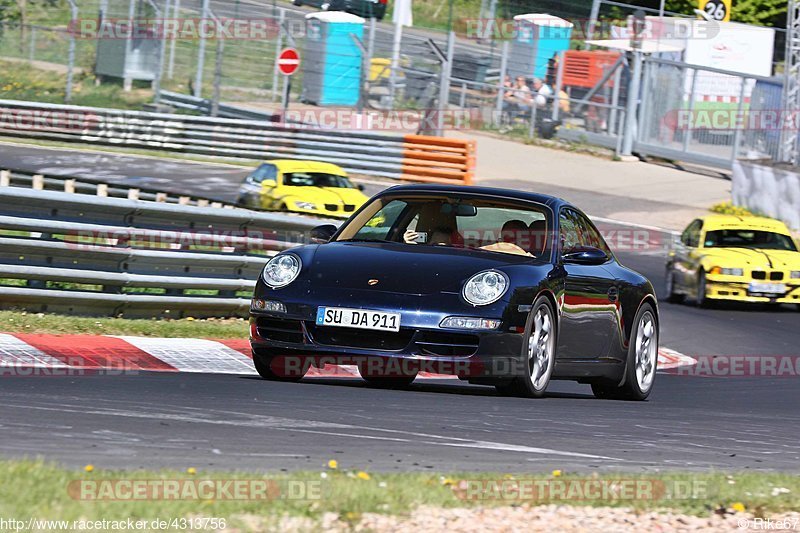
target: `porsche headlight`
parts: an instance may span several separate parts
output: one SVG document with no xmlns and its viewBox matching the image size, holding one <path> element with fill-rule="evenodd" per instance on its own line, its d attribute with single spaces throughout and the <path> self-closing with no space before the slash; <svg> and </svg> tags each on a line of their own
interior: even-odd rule
<svg viewBox="0 0 800 533">
<path fill-rule="evenodd" d="M 791 271 L 791 273 L 790 277 L 793 279 L 800 279 L 800 271 Z"/>
<path fill-rule="evenodd" d="M 486 270 L 473 276 L 465 283 L 462 293 L 465 300 L 474 306 L 487 305 L 493 303 L 501 298 L 508 288 L 509 283 L 508 278 L 504 273 L 496 270 Z"/>
<path fill-rule="evenodd" d="M 317 208 L 316 204 L 310 202 L 306 202 L 300 201 L 299 202 L 295 202 L 296 207 L 300 209 L 311 210 L 316 210 Z"/>
<path fill-rule="evenodd" d="M 262 276 L 266 284 L 273 288 L 277 288 L 285 286 L 289 284 L 296 279 L 301 269 L 301 261 L 299 257 L 293 254 L 288 253 L 275 256 L 268 262 L 263 271 Z"/>
</svg>

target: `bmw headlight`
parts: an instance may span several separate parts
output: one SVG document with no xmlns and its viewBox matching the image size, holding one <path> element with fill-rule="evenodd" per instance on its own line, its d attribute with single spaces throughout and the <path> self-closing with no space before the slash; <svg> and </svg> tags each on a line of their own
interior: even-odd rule
<svg viewBox="0 0 800 533">
<path fill-rule="evenodd" d="M 793 279 L 800 279 L 800 271 L 791 271 L 791 273 L 790 277 Z"/>
<path fill-rule="evenodd" d="M 736 276 L 743 276 L 744 273 L 742 268 L 721 268 L 721 274 L 723 275 Z"/>
<path fill-rule="evenodd" d="M 487 305 L 499 300 L 504 294 L 508 288 L 509 283 L 508 278 L 504 273 L 496 270 L 486 270 L 473 276 L 465 283 L 462 293 L 465 300 L 474 306 Z"/>
<path fill-rule="evenodd" d="M 306 202 L 298 201 L 300 202 L 295 202 L 296 207 L 300 209 L 309 210 L 316 210 L 317 208 L 316 204 L 310 202 Z"/>
<path fill-rule="evenodd" d="M 275 256 L 271 259 L 264 268 L 262 276 L 266 284 L 273 288 L 277 288 L 285 286 L 294 281 L 299 274 L 301 269 L 301 260 L 296 254 L 286 253 Z"/>
</svg>

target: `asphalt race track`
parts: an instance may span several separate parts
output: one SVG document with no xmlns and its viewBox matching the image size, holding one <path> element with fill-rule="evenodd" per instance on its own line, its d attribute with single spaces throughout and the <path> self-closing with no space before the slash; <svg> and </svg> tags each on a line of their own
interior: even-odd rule
<svg viewBox="0 0 800 533">
<path fill-rule="evenodd" d="M 315 379 L 296 384 L 275 383 L 235 375 L 145 374 L 135 375 L 1 377 L 0 454 L 7 456 L 41 456 L 75 466 L 91 463 L 103 467 L 184 467 L 268 470 L 318 468 L 333 457 L 344 467 L 377 470 L 446 470 L 547 471 L 555 467 L 572 470 L 755 469 L 798 470 L 800 459 L 800 388 L 797 377 L 697 377 L 660 374 L 649 401 L 639 403 L 594 400 L 588 386 L 565 382 L 552 383 L 548 398 L 533 400 L 499 397 L 492 388 L 467 385 L 455 380 L 417 382 L 406 392 L 370 389 L 359 379 Z M 798 356 L 800 313 L 796 307 L 767 308 L 734 306 L 710 309 L 661 302 L 661 346 L 692 356 Z M 6 167 L 55 174 L 79 175 L 91 179 L 230 200 L 246 170 L 229 166 L 0 144 L 0 158 Z M 662 292 L 665 252 L 658 246 L 646 253 L 618 252 L 621 262 L 647 275 Z M 369 183 L 366 192 L 371 195 L 381 186 Z M 585 206 L 590 213 L 603 202 Z"/>
<path fill-rule="evenodd" d="M 1 386 L 0 453 L 7 456 L 41 456 L 77 467 L 89 463 L 105 467 L 151 467 L 235 469 L 318 469 L 333 457 L 344 467 L 376 471 L 429 470 L 548 471 L 554 467 L 577 471 L 630 471 L 718 469 L 768 469 L 797 471 L 800 464 L 800 391 L 796 377 L 710 378 L 661 374 L 647 403 L 595 400 L 587 386 L 566 382 L 553 382 L 549 396 L 541 400 L 499 397 L 492 388 L 466 385 L 454 380 L 416 382 L 408 391 L 371 390 L 359 379 L 315 379 L 296 384 L 266 382 L 250 376 L 148 373 L 127 376 L 35 377 L 3 377 Z M 790 308 L 773 311 L 737 309 L 699 310 L 691 306 L 661 303 L 662 345 L 692 355 L 796 355 L 800 313 Z M 662 282 L 663 257 L 620 254 L 623 262 L 640 269 L 656 283 Z"/>
</svg>

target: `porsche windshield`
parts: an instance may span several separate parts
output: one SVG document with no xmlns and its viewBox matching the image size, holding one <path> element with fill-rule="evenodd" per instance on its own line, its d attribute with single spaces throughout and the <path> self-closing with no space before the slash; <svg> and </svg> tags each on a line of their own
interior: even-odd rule
<svg viewBox="0 0 800 533">
<path fill-rule="evenodd" d="M 548 209 L 533 203 L 528 206 L 483 199 L 460 200 L 453 198 L 381 198 L 376 200 L 350 222 L 338 237 L 338 241 L 377 241 L 403 243 L 410 246 L 440 246 L 475 249 L 535 257 L 543 257 L 549 248 L 548 232 L 550 228 Z"/>
<path fill-rule="evenodd" d="M 333 174 L 310 172 L 293 172 L 283 174 L 283 184 L 289 186 L 306 186 L 317 187 L 340 188 L 355 188 L 353 184 L 346 177 Z"/>
<path fill-rule="evenodd" d="M 761 231 L 745 229 L 730 229 L 726 230 L 720 230 L 710 231 L 706 233 L 704 244 L 705 248 L 715 248 L 728 247 L 798 251 L 791 237 L 782 234 L 766 231 Z"/>
</svg>

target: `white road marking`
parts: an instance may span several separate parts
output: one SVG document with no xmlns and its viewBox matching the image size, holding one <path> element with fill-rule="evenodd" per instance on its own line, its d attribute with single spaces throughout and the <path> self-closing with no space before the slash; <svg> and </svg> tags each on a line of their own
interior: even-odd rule
<svg viewBox="0 0 800 533">
<path fill-rule="evenodd" d="M 139 418 L 167 420 L 244 427 L 264 427 L 279 431 L 310 433 L 349 438 L 425 444 L 437 446 L 471 448 L 493 451 L 508 451 L 522 453 L 552 455 L 599 460 L 620 461 L 623 460 L 610 457 L 505 443 L 468 439 L 443 435 L 431 434 L 365 426 L 359 426 L 309 420 L 299 420 L 237 412 L 228 412 L 202 411 L 205 415 L 239 415 L 243 420 L 206 418 L 188 414 L 160 413 L 146 410 L 140 411 L 101 408 L 87 409 L 82 405 L 71 409 L 67 406 L 53 407 L 36 406 L 24 404 L 10 404 L 14 407 L 38 410 Z M 360 434 L 323 430 L 324 428 L 393 434 L 397 436 Z"/>
</svg>

